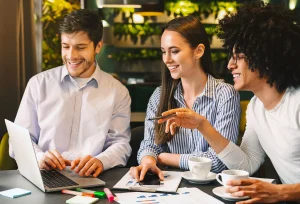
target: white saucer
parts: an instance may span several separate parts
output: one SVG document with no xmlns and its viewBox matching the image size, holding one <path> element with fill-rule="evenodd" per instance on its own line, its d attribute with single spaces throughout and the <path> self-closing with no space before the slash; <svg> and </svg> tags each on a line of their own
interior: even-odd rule
<svg viewBox="0 0 300 204">
<path fill-rule="evenodd" d="M 234 197 L 230 195 L 231 194 L 225 192 L 225 188 L 224 186 L 221 186 L 214 188 L 212 191 L 214 194 L 224 199 L 224 200 L 233 201 L 245 200 L 250 198 L 249 196 L 239 197 Z"/>
<path fill-rule="evenodd" d="M 206 184 L 214 180 L 215 180 L 216 176 L 216 174 L 212 172 L 209 172 L 208 177 L 204 179 L 200 179 L 193 177 L 190 171 L 187 171 L 182 173 L 182 177 L 192 183 L 199 184 Z"/>
</svg>

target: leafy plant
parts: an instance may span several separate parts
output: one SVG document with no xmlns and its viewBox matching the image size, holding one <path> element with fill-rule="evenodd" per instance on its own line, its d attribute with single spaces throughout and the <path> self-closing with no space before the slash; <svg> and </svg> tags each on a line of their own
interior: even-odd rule
<svg viewBox="0 0 300 204">
<path fill-rule="evenodd" d="M 111 58 L 116 60 L 119 61 L 138 60 L 158 60 L 162 58 L 161 51 L 158 49 L 135 49 L 132 51 L 127 51 L 129 50 L 119 52 L 116 55 L 115 53 L 111 54 Z"/>
<path fill-rule="evenodd" d="M 80 0 L 43 0 L 43 4 L 42 11 L 43 14 L 41 20 L 43 24 L 43 30 L 42 53 L 42 60 L 43 58 L 42 70 L 46 70 L 60 65 L 62 64 L 61 53 L 60 37 L 57 31 L 58 26 L 58 22 L 61 17 L 75 10 L 80 9 Z"/>
<path fill-rule="evenodd" d="M 128 24 L 123 24 L 119 23 L 114 25 L 114 35 L 120 40 L 124 35 L 125 37 L 129 36 L 131 41 L 136 44 L 139 38 L 141 39 L 141 44 L 144 44 L 148 37 L 150 37 L 154 35 L 160 35 L 161 31 L 160 25 L 150 24 L 147 22 L 143 23 L 145 24 L 136 24 L 132 23 Z"/>
<path fill-rule="evenodd" d="M 200 0 L 202 1 L 196 0 L 165 0 L 165 10 L 168 16 L 173 15 L 174 15 L 174 17 L 180 16 L 195 15 L 200 17 L 201 19 L 206 18 L 211 14 L 214 13 L 216 19 L 220 10 L 224 10 L 228 13 L 232 12 L 236 9 L 238 5 L 235 0 L 225 0 L 221 1 L 215 0 Z"/>
</svg>

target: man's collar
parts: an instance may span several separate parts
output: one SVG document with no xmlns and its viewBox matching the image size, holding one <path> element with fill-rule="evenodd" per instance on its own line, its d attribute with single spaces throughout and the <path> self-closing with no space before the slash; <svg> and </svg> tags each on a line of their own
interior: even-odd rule
<svg viewBox="0 0 300 204">
<path fill-rule="evenodd" d="M 101 70 L 97 62 L 95 60 L 95 63 L 96 67 L 94 72 L 91 76 L 89 81 L 94 80 L 96 81 L 98 87 L 99 82 L 100 84 L 101 74 Z M 66 65 L 63 65 L 62 70 L 61 78 L 61 82 L 63 82 L 63 80 L 64 80 L 66 76 L 70 76 L 68 71 Z"/>
</svg>

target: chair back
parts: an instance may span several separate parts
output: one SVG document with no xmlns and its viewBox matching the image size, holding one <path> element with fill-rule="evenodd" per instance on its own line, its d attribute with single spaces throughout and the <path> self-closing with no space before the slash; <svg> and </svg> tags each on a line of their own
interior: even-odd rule
<svg viewBox="0 0 300 204">
<path fill-rule="evenodd" d="M 246 113 L 247 107 L 250 101 L 248 100 L 244 101 L 240 101 L 241 109 L 241 116 L 240 120 L 239 129 L 240 134 L 243 134 L 245 130 L 246 124 Z"/>
<path fill-rule="evenodd" d="M 139 165 L 138 164 L 137 159 L 137 153 L 140 147 L 141 140 L 142 141 L 144 138 L 144 126 L 139 126 L 141 127 L 136 127 L 131 130 L 131 136 L 130 145 L 132 149 L 132 151 L 131 155 L 128 160 L 126 167 L 130 167 Z"/>
<path fill-rule="evenodd" d="M 9 136 L 7 132 L 2 138 L 0 145 L 0 170 L 13 170 L 17 169 L 17 165 L 15 160 L 9 156 L 9 147 L 8 140 Z"/>
</svg>

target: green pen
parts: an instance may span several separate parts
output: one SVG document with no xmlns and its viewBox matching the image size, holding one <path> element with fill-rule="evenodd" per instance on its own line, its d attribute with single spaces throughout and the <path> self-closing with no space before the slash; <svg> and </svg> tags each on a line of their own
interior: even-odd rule
<svg viewBox="0 0 300 204">
<path fill-rule="evenodd" d="M 86 192 L 93 193 L 95 197 L 100 198 L 106 198 L 106 193 L 101 191 L 95 191 L 84 189 L 78 188 L 74 189 L 79 192 Z"/>
</svg>

